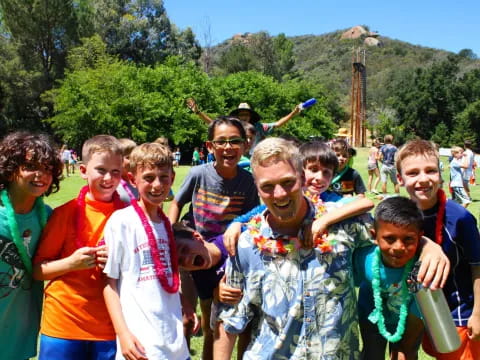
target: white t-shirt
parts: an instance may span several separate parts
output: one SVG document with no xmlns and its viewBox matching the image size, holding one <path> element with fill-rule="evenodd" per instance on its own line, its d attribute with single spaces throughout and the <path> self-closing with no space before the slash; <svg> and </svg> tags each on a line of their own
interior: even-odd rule
<svg viewBox="0 0 480 360">
<path fill-rule="evenodd" d="M 464 156 L 466 157 L 466 162 L 469 168 L 463 169 L 463 179 L 464 181 L 468 181 L 469 180 L 471 176 L 473 171 L 474 157 L 475 156 L 472 150 L 468 149 L 467 148 L 464 152 Z"/>
<path fill-rule="evenodd" d="M 114 212 L 107 223 L 104 232 L 104 237 L 108 247 L 108 259 L 104 272 L 111 278 L 118 279 L 118 286 L 123 315 L 129 329 L 139 340 L 146 350 L 146 355 L 149 360 L 160 359 L 177 360 L 185 360 L 190 356 L 183 333 L 182 316 L 179 293 L 171 294 L 163 289 L 155 273 L 147 236 L 139 218 L 132 206 Z M 164 249 L 168 266 L 171 272 L 170 253 L 168 246 L 162 248 L 162 244 L 168 244 L 168 237 L 163 223 L 151 223 L 161 254 Z M 123 359 L 120 349 L 118 349 L 116 359 Z"/>
</svg>

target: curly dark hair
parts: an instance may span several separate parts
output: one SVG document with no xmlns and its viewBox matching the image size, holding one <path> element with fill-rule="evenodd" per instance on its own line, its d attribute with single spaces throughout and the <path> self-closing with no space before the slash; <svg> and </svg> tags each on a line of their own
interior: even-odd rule
<svg viewBox="0 0 480 360">
<path fill-rule="evenodd" d="M 62 177 L 63 166 L 57 146 L 49 136 L 41 133 L 37 134 L 26 131 L 18 131 L 7 135 L 0 143 L 0 189 L 5 189 L 12 180 L 22 165 L 27 164 L 38 164 L 51 171 L 52 179 L 52 183 L 45 193 L 47 196 L 53 192 L 59 191 L 59 184 Z M 27 153 L 33 155 L 32 158 L 27 160 Z"/>
</svg>

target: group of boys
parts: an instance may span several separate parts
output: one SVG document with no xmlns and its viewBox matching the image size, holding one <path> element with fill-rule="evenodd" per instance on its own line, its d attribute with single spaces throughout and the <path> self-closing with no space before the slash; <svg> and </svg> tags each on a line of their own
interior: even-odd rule
<svg viewBox="0 0 480 360">
<path fill-rule="evenodd" d="M 252 174 L 236 166 L 245 149 L 246 133 L 241 123 L 235 118 L 221 117 L 209 124 L 207 147 L 215 153 L 215 162 L 193 168 L 170 206 L 169 219 L 160 210 L 174 180 L 172 155 L 166 146 L 147 143 L 136 148 L 129 157 L 129 180 L 138 192 L 138 199 L 130 198 L 132 205 L 126 208 L 116 191 L 122 175 L 122 152 L 119 142 L 111 136 L 100 135 L 88 140 L 83 147 L 80 174 L 88 182 L 77 198 L 54 210 L 42 236 L 34 261 L 33 277 L 40 280 L 50 280 L 46 288 L 41 330 L 40 359 L 148 359 L 189 359 L 189 353 L 183 333 L 182 310 L 189 312 L 188 303 L 182 303 L 179 295 L 178 264 L 186 261 L 177 257 L 170 221 L 177 222 L 184 204 L 191 203 L 186 219 L 203 239 L 210 239 L 224 232 L 230 221 L 258 205 L 260 197 L 267 208 L 241 234 L 236 254 L 227 261 L 227 279 L 234 279 L 242 290 L 242 297 L 238 304 L 221 306 L 218 316 L 215 352 L 215 359 L 230 359 L 235 337 L 255 318 L 254 334 L 244 359 L 287 358 L 359 359 L 356 300 L 353 279 L 353 252 L 372 244 L 366 226 L 357 218 L 330 226 L 327 233 L 315 238 L 312 247 L 297 246 L 306 227 L 323 213 L 321 202 L 316 204 L 304 196 L 305 168 L 297 148 L 286 140 L 275 138 L 264 140 L 254 150 L 251 161 Z M 453 202 L 446 201 L 442 192 L 437 152 L 430 142 L 418 140 L 408 143 L 397 154 L 396 166 L 399 181 L 424 215 L 424 225 L 410 228 L 396 218 L 385 217 L 375 223 L 375 233 L 384 266 L 401 268 L 415 255 L 422 231 L 441 246 L 453 266 L 444 290 L 462 339 L 462 346 L 457 352 L 471 353 L 471 360 L 480 358 L 478 339 L 480 335 L 480 271 L 480 240 L 474 217 Z M 445 276 L 445 259 L 427 252 L 419 279 L 434 287 L 443 283 Z M 199 292 L 204 291 L 201 305 L 204 316 L 209 312 L 214 289 L 201 289 L 202 279 L 216 277 L 222 272 L 214 268 L 202 274 L 196 273 Z M 215 241 L 217 263 L 227 258 L 223 244 Z M 393 236 L 381 238 L 386 225 L 393 225 Z M 414 233 L 413 240 L 402 238 L 405 228 Z M 204 264 L 212 265 L 211 250 L 205 255 Z M 208 322 L 202 325 L 208 337 Z M 444 359 L 461 359 L 457 354 Z M 410 353 L 400 346 L 400 352 Z M 107 274 L 106 286 L 102 275 Z M 265 240 L 270 247 L 261 246 Z"/>
</svg>

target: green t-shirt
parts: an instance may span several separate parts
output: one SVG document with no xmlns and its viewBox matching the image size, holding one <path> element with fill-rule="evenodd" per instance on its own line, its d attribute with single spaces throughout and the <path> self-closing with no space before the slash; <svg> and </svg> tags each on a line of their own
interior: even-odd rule
<svg viewBox="0 0 480 360">
<path fill-rule="evenodd" d="M 0 202 L 0 335 L 0 353 L 2 359 L 17 360 L 30 358 L 36 355 L 38 331 L 39 331 L 43 297 L 43 281 L 35 281 L 26 271 L 16 247 L 12 240 L 8 225 L 4 206 Z M 20 233 L 28 253 L 32 258 L 35 253 L 42 229 L 39 219 L 39 215 L 35 208 L 28 214 L 15 214 Z M 50 207 L 47 213 L 51 213 Z"/>
</svg>

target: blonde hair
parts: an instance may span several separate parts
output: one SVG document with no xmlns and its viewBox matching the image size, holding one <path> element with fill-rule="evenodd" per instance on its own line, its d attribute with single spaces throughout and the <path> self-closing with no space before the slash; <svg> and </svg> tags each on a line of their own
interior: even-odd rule
<svg viewBox="0 0 480 360">
<path fill-rule="evenodd" d="M 130 157 L 130 171 L 134 172 L 140 167 L 155 167 L 166 166 L 173 170 L 172 154 L 169 148 L 164 145 L 157 143 L 145 143 L 138 146 L 131 152 Z"/>
<path fill-rule="evenodd" d="M 130 155 L 130 154 L 137 145 L 133 140 L 126 138 L 122 138 L 118 140 L 120 143 L 122 154 L 125 157 Z"/>
<path fill-rule="evenodd" d="M 85 141 L 82 148 L 82 160 L 84 164 L 88 163 L 94 153 L 103 152 L 109 152 L 113 154 L 122 156 L 122 150 L 121 145 L 117 138 L 110 135 L 97 135 Z"/>
<path fill-rule="evenodd" d="M 271 137 L 260 142 L 255 148 L 251 160 L 251 167 L 253 170 L 253 174 L 255 177 L 255 170 L 257 166 L 267 166 L 281 161 L 285 161 L 290 163 L 298 174 L 303 174 L 303 165 L 301 156 L 298 148 L 290 141 L 280 138 Z"/>
<path fill-rule="evenodd" d="M 395 156 L 395 161 L 397 172 L 401 175 L 401 167 L 402 161 L 409 157 L 416 156 L 434 156 L 439 164 L 439 154 L 435 145 L 433 142 L 425 140 L 411 140 L 404 144 L 397 152 Z"/>
</svg>

